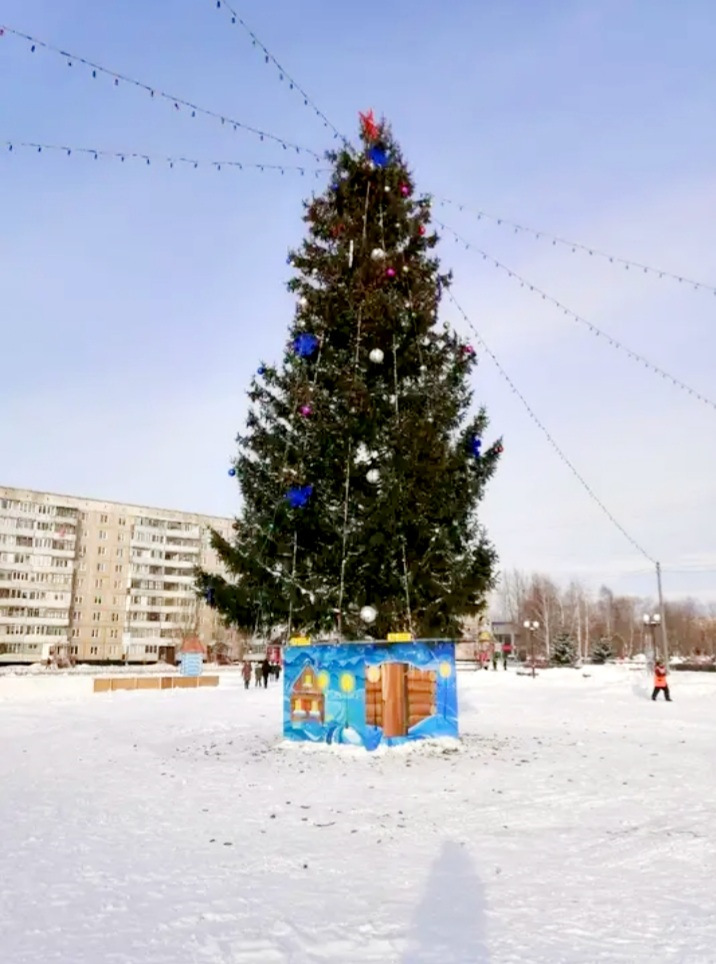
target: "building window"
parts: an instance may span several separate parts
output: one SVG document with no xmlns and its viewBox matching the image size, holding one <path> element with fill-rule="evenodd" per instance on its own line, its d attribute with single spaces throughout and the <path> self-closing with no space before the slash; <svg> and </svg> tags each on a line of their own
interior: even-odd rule
<svg viewBox="0 0 716 964">
<path fill-rule="evenodd" d="M 98 535 L 99 540 L 106 540 L 107 538 L 107 531 L 105 530 L 99 530 Z M 106 517 L 103 517 L 103 521 L 106 521 Z"/>
<path fill-rule="evenodd" d="M 115 565 L 114 569 L 115 573 L 122 573 L 123 571 L 123 567 L 120 563 L 119 565 Z"/>
<path fill-rule="evenodd" d="M 94 586 L 97 590 L 97 588 L 102 588 L 103 582 L 104 581 L 100 578 L 96 578 L 95 580 Z"/>
<path fill-rule="evenodd" d="M 96 646 L 91 646 L 90 649 L 90 655 L 97 655 L 98 653 L 98 647 Z"/>
<path fill-rule="evenodd" d="M 105 525 L 108 521 L 108 515 L 104 514 L 103 513 L 100 517 L 100 523 Z"/>
<path fill-rule="evenodd" d="M 119 525 L 121 526 L 125 526 L 126 524 L 126 518 L 120 518 L 119 521 Z"/>
<path fill-rule="evenodd" d="M 117 629 L 113 629 L 111 630 L 110 631 L 110 638 L 115 639 L 119 638 L 118 637 L 118 631 Z M 113 649 L 114 651 L 114 646 Z"/>
<path fill-rule="evenodd" d="M 116 551 L 116 557 L 119 558 L 123 558 L 124 554 L 124 550 L 122 548 L 118 548 Z"/>
<path fill-rule="evenodd" d="M 99 572 L 105 572 L 106 570 L 106 563 L 98 563 L 96 567 L 96 571 Z"/>
<path fill-rule="evenodd" d="M 103 556 L 107 554 L 107 550 L 105 546 L 99 546 L 97 552 L 98 556 Z"/>
<path fill-rule="evenodd" d="M 99 637 L 99 630 L 97 629 L 92 629 L 91 632 L 91 638 L 95 639 Z"/>
<path fill-rule="evenodd" d="M 79 570 L 82 572 L 86 571 L 87 566 L 86 561 L 82 561 L 79 565 Z"/>
<path fill-rule="evenodd" d="M 74 604 L 77 606 L 81 606 L 83 602 L 83 597 L 81 596 L 75 596 L 74 599 Z"/>
<path fill-rule="evenodd" d="M 119 620 L 119 614 L 115 612 L 111 614 L 111 621 L 114 622 L 118 622 Z"/>
<path fill-rule="evenodd" d="M 98 611 L 94 611 L 92 617 L 92 621 L 96 622 L 100 621 L 101 617 L 101 613 Z"/>
</svg>

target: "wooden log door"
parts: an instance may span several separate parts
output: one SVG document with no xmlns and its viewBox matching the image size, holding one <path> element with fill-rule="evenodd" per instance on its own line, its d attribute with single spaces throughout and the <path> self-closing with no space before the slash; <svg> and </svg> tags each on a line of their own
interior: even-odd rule
<svg viewBox="0 0 716 964">
<path fill-rule="evenodd" d="M 366 668 L 366 724 L 381 728 L 385 738 L 406 736 L 410 728 L 436 713 L 436 674 L 432 671 L 424 671 L 404 663 L 384 663 L 379 666 L 371 666 Z"/>
</svg>

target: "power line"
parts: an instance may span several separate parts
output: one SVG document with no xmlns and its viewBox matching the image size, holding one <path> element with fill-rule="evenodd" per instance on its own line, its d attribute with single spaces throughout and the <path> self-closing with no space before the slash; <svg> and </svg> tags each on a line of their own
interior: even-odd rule
<svg viewBox="0 0 716 964">
<path fill-rule="evenodd" d="M 689 286 L 696 290 L 701 289 L 716 294 L 716 286 L 688 278 L 669 271 L 657 268 L 632 260 L 606 253 L 594 247 L 560 237 L 541 230 L 534 229 L 511 220 L 491 215 L 481 210 L 472 208 L 462 203 L 439 197 L 433 199 L 441 206 L 452 206 L 460 211 L 470 213 L 478 220 L 489 220 L 498 225 L 513 228 L 515 234 L 522 233 L 529 234 L 537 240 L 545 239 L 551 241 L 554 246 L 560 245 L 571 248 L 573 254 L 580 251 L 592 256 L 623 266 L 626 270 L 635 269 L 645 274 L 670 279 Z"/>
<path fill-rule="evenodd" d="M 593 501 L 634 548 L 650 562 L 656 565 L 656 561 L 648 553 L 629 533 L 608 509 L 561 449 L 541 420 L 540 420 L 501 364 L 495 353 L 491 350 L 478 330 L 457 300 L 448 286 L 447 292 L 454 305 L 474 334 L 485 352 L 489 355 L 500 374 L 512 391 L 518 398 L 532 420 L 542 432 L 561 460 L 569 469 L 585 490 Z"/>
<path fill-rule="evenodd" d="M 483 259 L 503 271 L 511 278 L 519 282 L 522 287 L 527 287 L 532 292 L 541 296 L 542 300 L 552 304 L 574 321 L 584 326 L 596 337 L 605 339 L 610 346 L 622 352 L 639 364 L 668 381 L 675 387 L 687 393 L 716 411 L 716 403 L 638 353 L 629 348 L 613 336 L 604 331 L 537 286 L 532 284 L 519 274 L 491 255 L 472 243 L 467 241 L 451 227 L 436 219 L 435 223 L 441 228 L 449 233 L 468 250 L 473 250 L 481 255 Z"/>
<path fill-rule="evenodd" d="M 78 55 L 60 49 L 51 44 L 8 26 L 0 25 L 0 37 L 4 34 L 9 34 L 30 44 L 30 51 L 35 52 L 38 47 L 62 57 L 71 68 L 76 62 L 89 70 L 94 79 L 100 73 L 114 80 L 114 86 L 119 86 L 121 82 L 130 85 L 149 93 L 152 98 L 158 97 L 172 104 L 177 112 L 183 108 L 190 111 L 192 117 L 200 114 L 219 121 L 224 126 L 228 125 L 236 131 L 240 129 L 259 137 L 261 141 L 267 140 L 280 144 L 284 150 L 293 149 L 298 153 L 306 153 L 320 162 L 323 158 L 318 153 L 273 134 L 191 102 L 124 74 L 112 70 Z"/>
<path fill-rule="evenodd" d="M 324 126 L 332 131 L 335 138 L 341 139 L 346 146 L 350 146 L 348 140 L 337 128 L 317 105 L 301 85 L 294 79 L 227 0 L 215 0 L 216 9 L 224 8 L 230 15 L 231 23 L 240 26 L 250 38 L 254 47 L 259 49 L 263 53 L 265 63 L 274 67 L 278 74 L 280 81 L 288 83 L 289 89 L 294 90 L 302 96 L 304 101 L 304 106 L 309 108 L 320 119 Z"/>
<path fill-rule="evenodd" d="M 133 151 L 114 151 L 93 148 L 20 141 L 4 141 L 9 153 L 14 153 L 19 149 L 32 150 L 37 153 L 50 152 L 58 152 L 68 156 L 78 155 L 89 156 L 96 160 L 103 159 L 126 161 L 141 161 L 147 165 L 156 164 L 190 167 L 194 169 L 210 167 L 218 171 L 225 168 L 241 170 L 274 171 L 284 174 L 289 171 L 295 171 L 302 175 L 309 174 L 317 178 L 329 168 L 307 168 L 297 165 L 270 164 L 238 161 L 234 159 L 226 160 L 212 160 L 191 158 L 181 155 L 155 155 Z"/>
</svg>

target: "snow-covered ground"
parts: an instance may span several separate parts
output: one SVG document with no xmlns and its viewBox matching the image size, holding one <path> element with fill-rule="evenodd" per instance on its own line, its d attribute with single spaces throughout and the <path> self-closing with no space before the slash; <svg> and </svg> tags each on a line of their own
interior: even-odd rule
<svg viewBox="0 0 716 964">
<path fill-rule="evenodd" d="M 371 755 L 352 749 L 281 745 L 279 687 L 244 692 L 235 674 L 225 674 L 218 690 L 95 694 L 70 688 L 39 700 L 0 685 L 0 955 L 3 964 L 434 964 L 596 964 L 600 962 L 711 964 L 716 960 L 714 816 L 716 812 L 716 676 L 709 674 L 672 674 L 673 704 L 649 702 L 645 674 L 614 667 L 595 667 L 588 672 L 552 670 L 533 679 L 510 672 L 463 673 L 460 677 L 462 745 L 425 746 Z"/>
</svg>

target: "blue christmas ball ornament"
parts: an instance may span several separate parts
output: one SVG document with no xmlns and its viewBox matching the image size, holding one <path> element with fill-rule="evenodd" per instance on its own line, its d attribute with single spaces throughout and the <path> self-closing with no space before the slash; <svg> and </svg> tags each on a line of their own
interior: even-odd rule
<svg viewBox="0 0 716 964">
<path fill-rule="evenodd" d="M 260 365 L 258 369 L 257 368 L 257 373 L 260 377 L 264 375 L 266 371 L 266 367 L 264 365 Z"/>
<path fill-rule="evenodd" d="M 293 508 L 304 508 L 308 503 L 313 492 L 313 485 L 307 485 L 305 486 L 294 486 L 290 488 L 285 497 L 289 504 Z"/>
<path fill-rule="evenodd" d="M 383 168 L 387 166 L 389 160 L 387 152 L 381 147 L 375 145 L 368 149 L 368 158 L 378 167 Z"/>
<path fill-rule="evenodd" d="M 235 467 L 231 467 L 228 471 L 228 475 L 231 477 L 235 477 L 237 473 Z"/>
<path fill-rule="evenodd" d="M 302 333 L 295 338 L 293 344 L 294 352 L 301 358 L 309 358 L 317 351 L 319 343 L 318 337 L 310 333 Z"/>
<path fill-rule="evenodd" d="M 331 190 L 335 192 L 339 190 L 340 185 L 336 182 L 333 182 L 331 186 Z"/>
<path fill-rule="evenodd" d="M 470 452 L 475 458 L 479 458 L 481 454 L 481 439 L 474 435 L 470 442 Z"/>
</svg>

